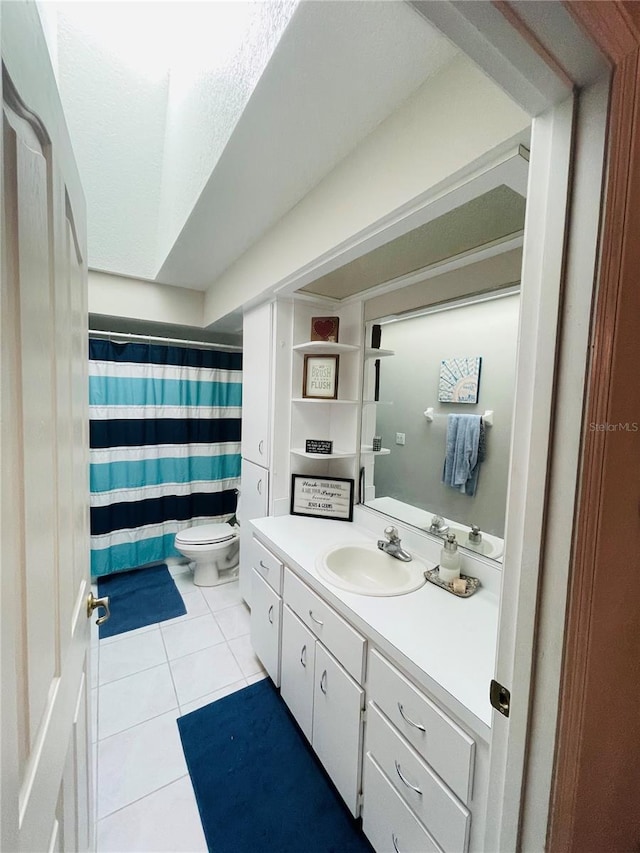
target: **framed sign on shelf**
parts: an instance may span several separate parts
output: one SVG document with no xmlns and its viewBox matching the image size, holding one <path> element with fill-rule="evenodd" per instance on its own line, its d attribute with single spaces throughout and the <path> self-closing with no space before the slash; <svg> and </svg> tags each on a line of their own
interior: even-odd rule
<svg viewBox="0 0 640 853">
<path fill-rule="evenodd" d="M 317 399 L 337 399 L 338 381 L 339 355 L 312 355 L 306 354 L 304 360 L 303 391 L 302 398 Z"/>
<path fill-rule="evenodd" d="M 294 515 L 352 521 L 353 517 L 354 479 L 293 474 L 291 484 L 291 497 L 290 514 Z"/>
</svg>

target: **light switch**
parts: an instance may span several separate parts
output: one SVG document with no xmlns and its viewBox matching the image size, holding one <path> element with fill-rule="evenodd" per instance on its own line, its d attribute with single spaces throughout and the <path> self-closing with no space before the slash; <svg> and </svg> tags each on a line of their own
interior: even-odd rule
<svg viewBox="0 0 640 853">
<path fill-rule="evenodd" d="M 405 445 L 405 433 L 397 432 L 396 435 L 395 441 L 396 445 Z"/>
</svg>

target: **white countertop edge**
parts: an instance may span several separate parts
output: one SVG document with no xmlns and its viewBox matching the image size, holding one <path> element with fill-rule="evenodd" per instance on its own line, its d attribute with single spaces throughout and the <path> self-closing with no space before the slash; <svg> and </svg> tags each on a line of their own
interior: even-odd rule
<svg viewBox="0 0 640 853">
<path fill-rule="evenodd" d="M 380 597 L 362 596 L 333 587 L 317 574 L 314 557 L 308 551 L 303 558 L 290 552 L 305 549 L 291 534 L 293 527 L 320 542 L 317 552 L 324 550 L 334 542 L 338 544 L 349 542 L 371 542 L 371 533 L 351 523 L 287 516 L 272 517 L 250 521 L 259 539 L 302 579 L 355 627 L 371 639 L 371 644 L 403 670 L 465 725 L 486 742 L 490 743 L 492 714 L 488 699 L 490 678 L 486 677 L 486 688 L 480 691 L 466 691 L 467 695 L 462 698 L 418 664 L 408 648 L 404 650 L 389 639 L 380 624 L 376 625 L 361 612 L 368 609 L 384 610 L 384 602 L 405 601 L 412 595 L 414 609 L 419 600 L 414 597 L 422 593 L 420 604 L 429 596 L 441 606 L 451 604 L 447 598 L 439 599 L 432 596 L 449 596 L 446 592 L 430 584 L 404 596 Z M 488 619 L 487 629 L 495 636 L 492 645 L 495 654 L 495 640 L 497 633 L 498 601 L 492 593 L 481 588 L 473 598 L 483 597 Z M 459 600 L 450 597 L 463 621 L 465 610 L 473 599 Z M 477 674 L 474 667 L 462 683 L 472 680 Z M 490 664 L 486 666 L 488 676 L 496 655 L 492 653 Z M 427 559 L 416 554 L 431 569 L 434 564 Z M 479 700 L 479 693 L 484 693 L 485 699 Z M 464 664 L 458 660 L 453 663 Z"/>
</svg>

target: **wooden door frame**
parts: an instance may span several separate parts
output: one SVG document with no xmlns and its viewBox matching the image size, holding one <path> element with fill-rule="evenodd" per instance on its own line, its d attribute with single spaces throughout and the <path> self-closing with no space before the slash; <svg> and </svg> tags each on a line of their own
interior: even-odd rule
<svg viewBox="0 0 640 853">
<path fill-rule="evenodd" d="M 583 438 L 581 479 L 571 563 L 558 729 L 546 847 L 550 851 L 627 851 L 640 849 L 640 815 L 636 804 L 640 787 L 640 626 L 637 590 L 638 558 L 632 555 L 640 539 L 640 428 L 633 425 L 634 418 L 640 421 L 640 385 L 634 368 L 640 358 L 640 289 L 637 272 L 640 266 L 640 117 L 640 11 L 633 3 L 568 0 L 564 4 L 584 32 L 608 58 L 613 70 L 608 128 L 607 182 L 596 300 L 594 309 Z"/>
</svg>

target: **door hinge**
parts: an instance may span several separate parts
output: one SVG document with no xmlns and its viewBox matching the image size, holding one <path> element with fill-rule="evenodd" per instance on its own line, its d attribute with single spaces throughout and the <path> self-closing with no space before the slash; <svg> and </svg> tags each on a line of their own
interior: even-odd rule
<svg viewBox="0 0 640 853">
<path fill-rule="evenodd" d="M 356 809 L 357 815 L 361 815 L 364 802 L 364 796 L 362 791 L 357 794 Z"/>
<path fill-rule="evenodd" d="M 493 708 L 498 711 L 506 717 L 509 717 L 510 709 L 510 691 L 494 679 L 492 679 L 490 686 L 490 702 Z"/>
<path fill-rule="evenodd" d="M 366 720 L 366 707 L 365 707 L 360 710 L 360 720 L 363 724 Z"/>
</svg>

